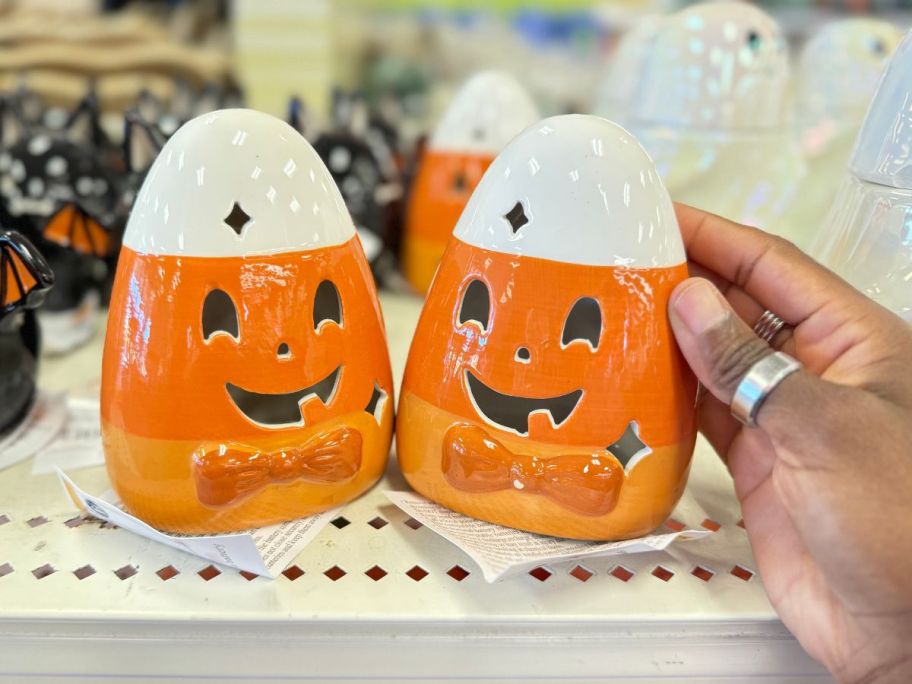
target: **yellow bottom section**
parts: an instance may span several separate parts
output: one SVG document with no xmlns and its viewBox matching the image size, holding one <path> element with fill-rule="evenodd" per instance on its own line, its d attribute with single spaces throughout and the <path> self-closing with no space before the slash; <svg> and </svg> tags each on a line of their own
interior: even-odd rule
<svg viewBox="0 0 912 684">
<path fill-rule="evenodd" d="M 412 287 L 421 294 L 425 294 L 429 289 L 439 263 L 446 248 L 447 241 L 434 241 L 408 234 L 404 243 L 403 254 L 403 274 Z"/>
<path fill-rule="evenodd" d="M 374 485 L 384 472 L 392 435 L 392 402 L 387 401 L 380 426 L 371 415 L 363 411 L 342 416 L 301 431 L 297 442 L 302 444 L 318 434 L 346 425 L 359 430 L 363 440 L 361 469 L 354 478 L 339 484 L 312 484 L 303 480 L 270 484 L 231 505 L 216 508 L 202 505 L 197 497 L 191 466 L 193 453 L 202 445 L 199 441 L 171 441 L 134 436 L 103 421 L 102 428 L 107 467 L 113 487 L 131 514 L 158 529 L 183 533 L 210 533 L 234 531 L 273 524 L 302 517 L 332 508 L 358 497 Z M 249 445 L 267 453 L 290 443 L 287 436 L 283 439 L 266 439 Z"/>
<path fill-rule="evenodd" d="M 411 486 L 424 496 L 451 509 L 481 520 L 541 534 L 585 540 L 620 540 L 638 537 L 653 531 L 665 521 L 683 493 L 694 447 L 695 434 L 675 445 L 655 448 L 627 474 L 615 509 L 607 515 L 597 517 L 575 514 L 544 496 L 511 489 L 488 493 L 471 493 L 458 490 L 446 482 L 441 471 L 442 438 L 450 426 L 467 420 L 436 407 L 409 392 L 403 391 L 397 418 L 397 450 L 400 467 Z M 587 454 L 604 446 L 573 448 L 536 442 L 498 432 L 495 438 L 514 453 L 545 457 L 579 453 Z"/>
</svg>

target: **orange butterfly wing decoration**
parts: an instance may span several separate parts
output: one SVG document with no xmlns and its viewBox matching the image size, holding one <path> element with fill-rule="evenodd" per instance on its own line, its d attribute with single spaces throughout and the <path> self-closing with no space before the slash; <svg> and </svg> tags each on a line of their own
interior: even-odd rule
<svg viewBox="0 0 912 684">
<path fill-rule="evenodd" d="M 100 258 L 109 256 L 112 246 L 111 235 L 102 225 L 76 204 L 68 203 L 51 217 L 44 229 L 43 234 L 46 239 L 64 247 L 68 247 L 79 253 L 91 255 Z"/>
<path fill-rule="evenodd" d="M 48 263 L 33 245 L 21 235 L 15 232 L 0 233 L 0 316 L 21 308 L 36 308 L 43 302 L 46 294 L 54 283 L 54 275 Z"/>
</svg>

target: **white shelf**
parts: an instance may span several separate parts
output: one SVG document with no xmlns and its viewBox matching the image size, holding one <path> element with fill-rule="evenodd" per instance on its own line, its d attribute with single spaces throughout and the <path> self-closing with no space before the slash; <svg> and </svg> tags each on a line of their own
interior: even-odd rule
<svg viewBox="0 0 912 684">
<path fill-rule="evenodd" d="M 712 536 L 662 552 L 624 558 L 622 564 L 635 574 L 626 582 L 611 574 L 617 563 L 608 558 L 582 564 L 592 575 L 583 581 L 570 573 L 576 564 L 550 567 L 544 582 L 528 574 L 488 586 L 468 557 L 425 528 L 407 525 L 409 518 L 383 498 L 381 490 L 407 488 L 394 466 L 376 489 L 343 509 L 346 526 L 329 525 L 295 561 L 301 576 L 250 580 L 227 568 L 207 581 L 199 574 L 209 563 L 98 523 L 66 524 L 77 516 L 53 476 L 31 476 L 28 462 L 0 472 L 0 602 L 0 681 L 90 681 L 131 676 L 133 681 L 191 678 L 201 681 L 251 681 L 301 679 L 316 681 L 488 681 L 509 678 L 525 681 L 565 681 L 830 682 L 821 668 L 806 656 L 772 611 L 757 575 L 746 581 L 730 573 L 734 567 L 755 568 L 726 470 L 703 442 L 699 444 L 689 488 L 674 515 L 677 520 L 698 528 L 706 518 L 721 525 Z M 101 338 L 72 357 L 46 362 L 41 383 L 50 388 L 80 387 L 98 378 Z M 411 298 L 383 297 L 396 377 L 401 371 L 420 304 Z M 109 487 L 103 467 L 72 472 L 76 483 L 97 494 Z M 675 574 L 667 582 L 651 574 L 659 564 Z M 698 565 L 715 573 L 707 582 L 691 574 Z M 460 582 L 447 573 L 455 566 L 469 572 Z M 325 573 L 336 566 L 347 573 L 333 582 Z M 387 574 L 376 580 L 364 573 L 377 565 Z M 417 566 L 428 574 L 417 581 L 407 573 Z M 179 573 L 164 581 L 157 572 L 170 567 Z M 88 566 L 95 572 L 80 580 L 74 572 Z M 39 579 L 35 571 L 48 565 L 54 572 Z M 378 529 L 368 523 L 378 517 L 387 523 Z"/>
</svg>

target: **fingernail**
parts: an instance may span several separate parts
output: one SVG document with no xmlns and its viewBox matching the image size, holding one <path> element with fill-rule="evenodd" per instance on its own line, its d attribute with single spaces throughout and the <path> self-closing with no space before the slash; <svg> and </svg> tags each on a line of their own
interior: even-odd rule
<svg viewBox="0 0 912 684">
<path fill-rule="evenodd" d="M 700 278 L 692 278 L 677 291 L 672 301 L 672 305 L 674 312 L 694 336 L 700 336 L 706 331 L 722 323 L 729 314 L 729 307 L 718 290 L 707 280 Z"/>
</svg>

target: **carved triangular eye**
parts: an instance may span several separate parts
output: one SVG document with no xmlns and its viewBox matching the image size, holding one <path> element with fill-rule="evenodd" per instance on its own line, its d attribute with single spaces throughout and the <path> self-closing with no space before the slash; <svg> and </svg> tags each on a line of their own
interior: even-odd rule
<svg viewBox="0 0 912 684">
<path fill-rule="evenodd" d="M 511 226 L 513 233 L 517 233 L 521 228 L 529 222 L 529 220 L 525 213 L 524 208 L 521 202 L 517 201 L 515 205 L 504 216 Z"/>
<path fill-rule="evenodd" d="M 213 335 L 221 333 L 226 334 L 237 340 L 239 339 L 239 327 L 237 310 L 233 301 L 227 293 L 220 289 L 214 289 L 208 293 L 204 301 L 202 316 L 202 330 L 204 339 L 208 341 Z"/>
<path fill-rule="evenodd" d="M 251 218 L 240 206 L 236 201 L 232 207 L 231 212 L 223 219 L 224 223 L 234 230 L 239 237 L 243 229 L 251 219 Z"/>
<path fill-rule="evenodd" d="M 590 297 L 585 297 L 576 301 L 567 316 L 562 335 L 562 346 L 566 346 L 577 340 L 586 341 L 594 351 L 598 347 L 602 326 L 602 313 L 598 301 Z"/>
<path fill-rule="evenodd" d="M 491 306 L 489 289 L 483 281 L 476 279 L 470 282 L 463 294 L 463 298 L 458 317 L 458 323 L 462 325 L 471 321 L 476 322 L 484 331 L 488 330 Z"/>
</svg>

